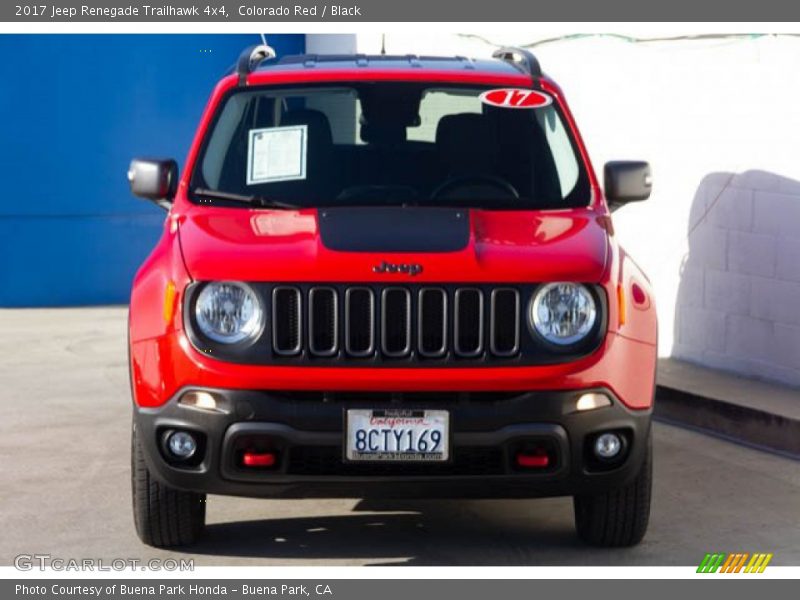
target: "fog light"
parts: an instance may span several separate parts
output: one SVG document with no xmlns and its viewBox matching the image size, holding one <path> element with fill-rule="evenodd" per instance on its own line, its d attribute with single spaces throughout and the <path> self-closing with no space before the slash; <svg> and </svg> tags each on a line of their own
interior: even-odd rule
<svg viewBox="0 0 800 600">
<path fill-rule="evenodd" d="M 594 443 L 594 452 L 597 457 L 605 460 L 612 459 L 619 455 L 622 448 L 622 441 L 618 434 L 612 433 L 605 433 L 598 436 Z"/>
<path fill-rule="evenodd" d="M 187 407 L 205 411 L 224 413 L 229 412 L 227 401 L 222 396 L 205 391 L 199 391 L 193 390 L 185 393 L 179 398 L 179 404 Z"/>
<path fill-rule="evenodd" d="M 194 437 L 190 433 L 183 431 L 177 431 L 170 434 L 167 440 L 167 446 L 171 454 L 180 459 L 185 460 L 191 458 L 195 453 L 197 449 L 197 443 Z"/>
<path fill-rule="evenodd" d="M 586 393 L 580 396 L 576 404 L 576 411 L 587 411 L 611 405 L 611 400 L 605 394 L 592 392 L 593 393 Z"/>
</svg>

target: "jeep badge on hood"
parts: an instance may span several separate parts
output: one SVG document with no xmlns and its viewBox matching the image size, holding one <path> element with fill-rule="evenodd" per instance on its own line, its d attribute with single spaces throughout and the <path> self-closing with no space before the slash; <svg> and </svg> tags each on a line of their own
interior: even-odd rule
<svg viewBox="0 0 800 600">
<path fill-rule="evenodd" d="M 384 261 L 380 265 L 373 266 L 373 273 L 406 273 L 412 276 L 419 274 L 424 270 L 421 264 L 413 263 L 409 263 L 395 264 Z"/>
</svg>

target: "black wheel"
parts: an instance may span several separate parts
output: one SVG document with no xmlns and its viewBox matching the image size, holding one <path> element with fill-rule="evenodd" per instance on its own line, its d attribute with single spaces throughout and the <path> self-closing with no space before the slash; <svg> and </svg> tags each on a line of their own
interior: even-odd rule
<svg viewBox="0 0 800 600">
<path fill-rule="evenodd" d="M 604 547 L 623 547 L 637 545 L 643 538 L 647 529 L 650 511 L 652 480 L 652 434 L 648 434 L 646 456 L 636 477 L 626 486 L 603 494 L 579 496 L 574 497 L 575 524 L 578 536 L 589 544 Z"/>
<path fill-rule="evenodd" d="M 134 427 L 132 433 L 131 463 L 132 479 L 132 496 L 134 521 L 138 537 L 146 544 L 157 547 L 188 545 L 197 541 L 203 532 L 205 524 L 206 498 L 204 494 L 180 491 L 169 487 L 154 478 L 147 467 L 141 447 L 136 437 L 136 432 Z"/>
</svg>

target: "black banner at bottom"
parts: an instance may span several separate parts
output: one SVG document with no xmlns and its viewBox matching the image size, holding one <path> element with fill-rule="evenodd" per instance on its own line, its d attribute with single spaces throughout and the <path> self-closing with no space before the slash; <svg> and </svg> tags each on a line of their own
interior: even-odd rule
<svg viewBox="0 0 800 600">
<path fill-rule="evenodd" d="M 698 592 L 732 600 L 770 592 L 769 597 L 789 597 L 792 591 L 796 592 L 796 581 L 753 577 L 706 575 L 691 579 L 653 580 L 649 579 L 623 580 L 606 579 L 598 580 L 509 579 L 501 580 L 382 579 L 256 580 L 213 579 L 209 580 L 166 579 L 140 580 L 97 579 L 93 580 L 51 579 L 4 580 L 0 586 L 0 597 L 9 600 L 78 600 L 145 599 L 154 600 L 302 600 L 306 598 L 341 600 L 416 600 L 437 599 L 472 600 L 530 600 L 538 598 L 570 598 L 592 600 L 643 597 L 652 600 L 699 597 Z"/>
</svg>

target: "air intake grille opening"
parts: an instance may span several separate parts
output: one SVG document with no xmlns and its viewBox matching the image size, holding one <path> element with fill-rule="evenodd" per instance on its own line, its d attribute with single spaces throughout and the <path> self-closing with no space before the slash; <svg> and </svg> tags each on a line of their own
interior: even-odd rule
<svg viewBox="0 0 800 600">
<path fill-rule="evenodd" d="M 490 326 L 491 348 L 492 353 L 497 356 L 511 356 L 516 354 L 519 349 L 520 300 L 518 291 L 508 288 L 501 288 L 493 290 L 491 301 L 491 321 Z"/>
<path fill-rule="evenodd" d="M 501 475 L 507 471 L 502 448 L 494 447 L 459 447 L 454 449 L 453 461 L 444 464 L 416 463 L 348 463 L 343 461 L 341 448 L 337 446 L 296 446 L 291 448 L 286 472 L 292 475 L 334 476 L 424 476 L 447 475 L 478 476 Z"/>
<path fill-rule="evenodd" d="M 447 294 L 443 289 L 427 288 L 419 291 L 418 316 L 418 326 L 419 351 L 422 356 L 429 357 L 441 357 L 447 352 Z"/>
<path fill-rule="evenodd" d="M 311 353 L 320 356 L 332 356 L 338 351 L 338 313 L 337 292 L 332 288 L 312 288 L 309 293 L 309 344 Z"/>
<path fill-rule="evenodd" d="M 465 357 L 473 357 L 479 355 L 483 350 L 483 294 L 479 289 L 464 288 L 456 291 L 455 300 L 455 350 L 458 355 Z"/>
<path fill-rule="evenodd" d="M 411 301 L 410 292 L 403 288 L 388 288 L 383 291 L 382 300 L 382 348 L 385 355 L 391 357 L 403 357 L 409 354 L 411 347 L 410 341 L 411 337 Z"/>
<path fill-rule="evenodd" d="M 299 353 L 301 349 L 302 326 L 301 311 L 301 293 L 297 288 L 289 287 L 276 287 L 273 292 L 273 308 L 272 312 L 273 334 L 273 351 L 281 355 L 294 355 Z"/>
<path fill-rule="evenodd" d="M 345 344 L 347 353 L 352 356 L 359 357 L 369 356 L 374 352 L 375 310 L 375 301 L 373 292 L 368 288 L 349 288 L 346 293 L 345 313 L 346 325 Z"/>
</svg>

